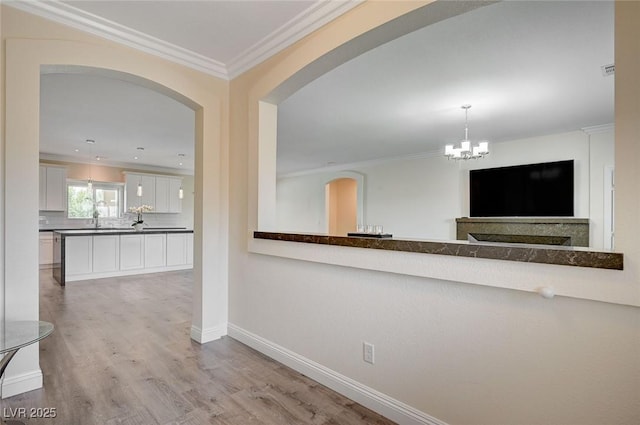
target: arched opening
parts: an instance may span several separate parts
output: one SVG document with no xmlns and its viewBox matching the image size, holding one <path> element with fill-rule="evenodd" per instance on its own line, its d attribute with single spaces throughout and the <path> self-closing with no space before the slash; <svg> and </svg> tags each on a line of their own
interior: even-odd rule
<svg viewBox="0 0 640 425">
<path fill-rule="evenodd" d="M 4 245 L 12 247 L 4 254 L 4 320 L 31 320 L 39 318 L 38 257 L 38 191 L 33 189 L 39 187 L 39 131 L 38 126 L 40 101 L 39 84 L 41 72 L 64 69 L 76 72 L 104 73 L 144 85 L 172 97 L 195 111 L 195 140 L 193 286 L 193 300 L 190 336 L 201 344 L 226 335 L 228 282 L 227 259 L 228 206 L 224 201 L 228 193 L 228 183 L 224 177 L 228 170 L 228 153 L 224 142 L 227 136 L 223 118 L 226 104 L 226 83 L 205 75 L 194 74 L 180 69 L 163 67 L 164 62 L 135 52 L 89 43 L 55 40 L 10 39 L 6 43 L 6 86 L 13 88 L 5 93 L 6 109 L 4 171 L 4 221 L 12 224 L 4 229 Z M 3 384 L 3 397 L 42 387 L 42 374 L 38 365 L 38 346 L 34 345 L 20 350 L 13 362 Z M 21 208 L 8 207 L 21 204 Z"/>
<path fill-rule="evenodd" d="M 346 236 L 348 232 L 353 232 L 356 230 L 358 211 L 358 194 L 357 180 L 350 178 L 338 178 L 326 184 L 325 189 L 326 209 L 328 229 L 328 234 L 342 236 Z"/>
</svg>

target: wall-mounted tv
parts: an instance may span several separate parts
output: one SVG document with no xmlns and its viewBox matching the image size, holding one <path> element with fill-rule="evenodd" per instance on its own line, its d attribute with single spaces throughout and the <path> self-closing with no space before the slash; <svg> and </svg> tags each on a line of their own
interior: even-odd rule
<svg viewBox="0 0 640 425">
<path fill-rule="evenodd" d="M 485 169 L 470 170 L 470 217 L 545 217 L 554 216 L 565 217 L 574 216 L 574 161 L 570 160 Z"/>
</svg>

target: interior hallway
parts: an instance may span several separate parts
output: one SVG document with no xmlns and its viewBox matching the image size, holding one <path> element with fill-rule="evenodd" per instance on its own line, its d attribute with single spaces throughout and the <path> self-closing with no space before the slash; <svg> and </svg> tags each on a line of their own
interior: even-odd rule
<svg viewBox="0 0 640 425">
<path fill-rule="evenodd" d="M 192 271 L 162 273 L 69 283 L 64 289 L 54 282 L 48 269 L 40 272 L 40 320 L 51 321 L 56 328 L 53 334 L 40 344 L 40 362 L 44 375 L 44 388 L 3 400 L 1 412 L 5 412 L 10 408 L 56 408 L 56 419 L 22 419 L 27 424 L 93 425 L 214 424 L 393 424 L 388 420 L 229 337 L 200 346 L 190 339 Z"/>
</svg>

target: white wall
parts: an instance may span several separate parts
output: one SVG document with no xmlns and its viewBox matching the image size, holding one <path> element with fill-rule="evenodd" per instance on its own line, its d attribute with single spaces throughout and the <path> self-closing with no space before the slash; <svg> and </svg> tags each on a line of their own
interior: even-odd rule
<svg viewBox="0 0 640 425">
<path fill-rule="evenodd" d="M 446 240 L 455 239 L 455 218 L 469 215 L 469 190 L 468 171 L 472 169 L 487 168 L 571 159 L 575 159 L 575 217 L 592 218 L 594 231 L 602 229 L 602 183 L 594 184 L 596 174 L 602 175 L 604 164 L 613 162 L 613 141 L 611 132 L 592 136 L 592 144 L 589 135 L 581 131 L 565 133 L 492 144 L 490 155 L 481 160 L 460 162 L 450 161 L 440 154 L 415 159 L 395 160 L 373 165 L 356 165 L 349 168 L 365 175 L 365 215 L 367 223 L 384 225 L 385 231 L 399 238 L 422 238 Z M 280 178 L 277 182 L 277 213 L 278 229 L 284 231 L 315 232 L 325 232 L 324 182 L 330 179 L 331 173 L 319 172 L 311 174 Z M 602 249 L 602 237 L 600 232 L 600 239 L 594 239 L 592 247 Z"/>
<path fill-rule="evenodd" d="M 588 300 L 592 299 L 637 305 L 640 285 L 636 271 L 638 260 L 637 240 L 638 192 L 628 187 L 621 202 L 628 209 L 625 218 L 625 271 L 613 272 L 583 268 L 440 256 L 251 239 L 251 232 L 258 228 L 257 105 L 270 91 L 327 52 L 420 4 L 413 2 L 367 2 L 231 83 L 231 172 L 230 303 L 230 322 L 261 339 L 254 345 L 268 353 L 263 344 L 274 344 L 450 424 L 601 424 L 634 425 L 640 423 L 640 369 L 639 308 Z M 626 168 L 626 181 L 637 186 L 640 155 L 637 94 L 638 52 L 640 5 L 632 2 L 616 3 L 617 15 L 627 21 L 616 35 L 616 46 L 623 42 L 628 48 L 616 51 L 616 82 L 623 81 L 616 102 L 616 147 L 622 139 L 630 153 L 616 152 L 616 169 Z M 442 279 L 407 276 L 398 270 L 414 266 L 441 272 Z M 371 366 L 362 361 L 362 340 L 375 343 L 377 363 Z M 532 293 L 537 285 L 554 285 L 559 295 L 547 301 Z M 379 267 L 395 273 L 371 270 L 374 260 Z M 499 283 L 504 287 L 481 286 Z M 277 250 L 289 252 L 278 256 Z"/>
</svg>

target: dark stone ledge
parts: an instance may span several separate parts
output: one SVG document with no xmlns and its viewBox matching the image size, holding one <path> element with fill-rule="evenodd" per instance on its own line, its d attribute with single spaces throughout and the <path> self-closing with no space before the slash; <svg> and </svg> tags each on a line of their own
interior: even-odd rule
<svg viewBox="0 0 640 425">
<path fill-rule="evenodd" d="M 526 246 L 518 244 L 473 243 L 463 241 L 432 241 L 387 239 L 332 236 L 312 234 L 302 234 L 254 231 L 254 239 L 262 239 L 363 248 L 466 257 L 536 263 L 596 268 L 618 270 L 623 270 L 623 254 L 619 253 L 591 251 L 585 248 L 565 247 Z"/>
</svg>

